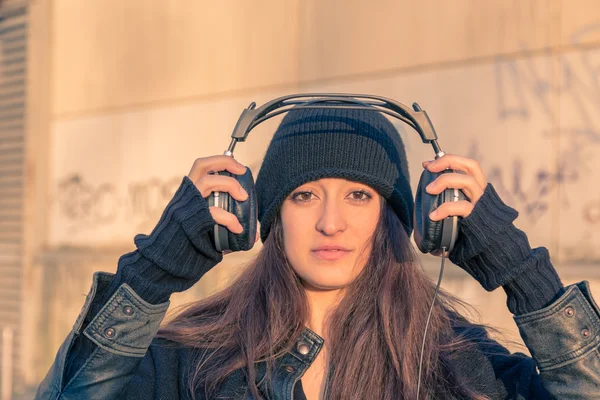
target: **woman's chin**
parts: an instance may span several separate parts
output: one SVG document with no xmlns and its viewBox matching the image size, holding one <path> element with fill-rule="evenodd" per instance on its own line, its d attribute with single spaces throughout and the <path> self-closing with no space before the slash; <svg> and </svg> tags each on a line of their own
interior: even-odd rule
<svg viewBox="0 0 600 400">
<path fill-rule="evenodd" d="M 304 287 L 309 290 L 320 291 L 326 291 L 339 290 L 344 288 L 349 285 L 350 281 L 347 277 L 326 277 L 321 278 L 310 278 L 308 279 L 302 278 L 302 282 Z"/>
</svg>

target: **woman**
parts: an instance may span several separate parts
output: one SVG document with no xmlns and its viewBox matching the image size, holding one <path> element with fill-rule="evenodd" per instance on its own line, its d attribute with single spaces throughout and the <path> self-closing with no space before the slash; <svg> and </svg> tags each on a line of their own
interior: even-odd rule
<svg viewBox="0 0 600 400">
<path fill-rule="evenodd" d="M 264 247 L 238 278 L 222 292 L 192 304 L 159 330 L 172 293 L 188 289 L 224 257 L 216 251 L 211 236 L 215 222 L 240 235 L 242 228 L 235 215 L 208 205 L 206 198 L 213 191 L 229 192 L 237 201 L 245 201 L 248 195 L 236 179 L 208 172 L 225 170 L 241 176 L 247 169 L 229 156 L 216 156 L 197 159 L 151 234 L 135 236 L 137 250 L 120 258 L 116 275 L 98 272 L 82 311 L 39 390 L 36 398 L 212 399 L 216 398 L 329 399 L 369 399 L 462 398 L 475 399 L 592 398 L 598 391 L 600 380 L 597 355 L 600 327 L 599 312 L 585 282 L 564 288 L 544 248 L 531 249 L 524 233 L 511 224 L 518 214 L 501 201 L 476 161 L 451 154 L 422 165 L 434 173 L 450 168 L 465 172 L 443 174 L 426 190 L 434 195 L 449 187 L 462 189 L 469 200 L 440 206 L 429 218 L 436 221 L 451 215 L 461 216 L 461 232 L 450 258 L 490 291 L 502 286 L 507 294 L 507 303 L 534 358 L 510 352 L 487 337 L 485 329 L 467 321 L 457 310 L 458 300 L 444 293 L 435 302 L 423 353 L 420 392 L 417 396 L 421 344 L 435 286 L 424 276 L 409 240 L 413 225 L 413 201 L 404 146 L 394 126 L 378 112 L 345 109 L 291 110 L 281 123 L 268 148 L 256 184 L 261 237 Z"/>
</svg>

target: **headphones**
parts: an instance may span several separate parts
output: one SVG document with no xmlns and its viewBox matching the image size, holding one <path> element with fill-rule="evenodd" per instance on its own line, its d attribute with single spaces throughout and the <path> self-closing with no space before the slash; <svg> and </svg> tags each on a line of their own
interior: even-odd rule
<svg viewBox="0 0 600 400">
<path fill-rule="evenodd" d="M 411 109 L 396 101 L 381 96 L 346 94 L 323 93 L 321 94 L 296 94 L 277 98 L 257 108 L 254 102 L 244 109 L 233 131 L 230 144 L 224 155 L 232 156 L 236 143 L 245 141 L 250 131 L 259 124 L 275 116 L 294 109 L 342 108 L 381 112 L 401 120 L 417 131 L 423 142 L 432 145 L 436 159 L 442 157 L 444 153 L 437 142 L 437 135 L 427 114 L 416 102 Z M 435 300 L 438 294 L 443 274 L 446 251 L 451 252 L 458 236 L 458 216 L 450 216 L 440 221 L 429 220 L 429 214 L 443 204 L 467 199 L 461 189 L 448 188 L 438 195 L 432 195 L 426 192 L 425 187 L 443 173 L 460 172 L 448 169 L 438 173 L 433 173 L 424 168 L 416 191 L 414 217 L 414 240 L 421 253 L 436 253 L 441 250 L 442 258 L 439 276 L 425 325 L 420 355 L 417 389 L 417 400 L 419 397 L 425 340 Z M 233 176 L 249 194 L 248 200 L 239 203 L 226 192 L 213 192 L 208 197 L 208 206 L 218 206 L 235 215 L 245 230 L 239 234 L 232 233 L 225 227 L 215 223 L 212 239 L 217 250 L 221 252 L 231 252 L 251 249 L 254 244 L 257 227 L 257 205 L 253 176 L 248 167 L 244 175 L 232 174 L 227 171 L 217 171 L 219 175 Z"/>
<path fill-rule="evenodd" d="M 232 157 L 236 143 L 245 141 L 250 131 L 261 123 L 273 117 L 286 112 L 299 109 L 338 108 L 364 110 L 384 113 L 405 122 L 419 134 L 423 142 L 431 144 L 435 153 L 435 158 L 443 157 L 444 153 L 437 142 L 437 135 L 427 114 L 417 103 L 413 103 L 412 109 L 396 101 L 381 96 L 353 94 L 320 93 L 322 94 L 292 94 L 272 100 L 257 108 L 254 102 L 243 110 L 234 128 L 229 148 L 223 153 Z M 449 169 L 438 173 L 433 173 L 425 169 L 421 175 L 416 192 L 414 217 L 414 240 L 421 253 L 433 253 L 443 250 L 450 252 L 454 247 L 458 234 L 458 216 L 451 216 L 439 221 L 429 220 L 429 214 L 445 202 L 454 202 L 467 199 L 462 190 L 449 188 L 437 195 L 431 195 L 425 191 L 426 186 L 443 173 L 458 172 Z M 217 206 L 233 214 L 237 217 L 244 229 L 241 234 L 234 234 L 224 226 L 215 224 L 211 237 L 216 249 L 220 252 L 248 251 L 254 246 L 257 227 L 257 203 L 253 175 L 248 167 L 245 175 L 237 175 L 226 171 L 210 172 L 233 177 L 237 180 L 249 195 L 247 201 L 239 202 L 231 197 L 228 192 L 212 192 L 207 199 L 209 206 Z"/>
</svg>

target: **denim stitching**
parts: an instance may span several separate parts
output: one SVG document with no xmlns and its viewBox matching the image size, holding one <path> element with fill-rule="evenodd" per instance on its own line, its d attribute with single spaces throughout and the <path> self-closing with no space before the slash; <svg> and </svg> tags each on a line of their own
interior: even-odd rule
<svg viewBox="0 0 600 400">
<path fill-rule="evenodd" d="M 598 351 L 597 344 L 598 346 L 597 340 L 596 343 L 591 343 L 582 348 L 580 348 L 557 358 L 542 362 L 538 362 L 540 370 L 548 371 L 556 369 L 571 364 L 587 357 L 591 352 Z M 570 358 L 568 357 L 577 352 L 582 353 Z"/>
<path fill-rule="evenodd" d="M 286 388 L 285 395 L 285 399 L 291 399 L 293 391 L 293 387 L 292 385 L 291 390 L 287 390 L 288 387 L 290 382 L 289 381 L 293 379 L 295 381 L 300 379 L 300 368 L 305 369 L 304 367 L 308 364 L 301 360 L 301 364 L 299 369 L 297 369 L 295 373 L 288 375 L 286 374 L 285 378 L 284 379 L 283 387 Z"/>
<path fill-rule="evenodd" d="M 585 313 L 589 321 L 588 322 L 594 327 L 598 325 L 598 318 L 593 316 L 589 314 L 589 304 L 586 302 L 582 302 L 582 300 L 581 299 L 577 297 L 576 299 Z M 597 335 L 596 329 L 594 329 L 594 330 Z M 596 319 L 596 321 L 593 320 Z M 595 324 L 593 323 L 596 322 Z"/>
<path fill-rule="evenodd" d="M 136 293 L 127 284 L 123 284 L 115 294 L 101 314 L 97 316 L 98 320 L 94 324 L 90 324 L 90 334 L 97 336 L 96 341 L 109 348 L 121 352 L 126 353 L 130 352 L 132 355 L 143 356 L 149 346 L 133 346 L 122 342 L 118 340 L 107 340 L 102 336 L 101 329 L 109 317 L 113 317 L 116 322 L 122 322 L 127 320 L 116 318 L 112 315 L 126 300 L 135 305 L 142 313 L 146 315 L 145 321 L 141 319 L 139 321 L 147 324 L 157 322 L 151 321 L 150 316 L 164 314 L 168 306 L 158 305 L 160 307 L 154 309 L 141 303 L 132 293 Z"/>
<path fill-rule="evenodd" d="M 117 309 L 120 304 L 119 300 L 122 296 L 119 289 L 114 296 L 105 307 L 101 314 L 97 316 L 97 320 L 90 324 L 90 330 L 96 333 L 99 333 L 99 331 L 102 326 L 107 319 L 112 316 L 112 313 Z"/>
<path fill-rule="evenodd" d="M 524 318 L 514 318 L 521 328 L 526 328 L 535 322 L 556 316 L 561 310 L 570 305 L 576 305 L 573 303 L 578 303 L 588 319 L 585 323 L 591 323 L 595 331 L 598 324 L 597 318 L 590 316 L 589 311 L 590 304 L 580 298 L 583 293 L 578 286 L 574 285 L 569 288 L 565 298 L 558 302 L 552 305 L 549 309 Z M 589 342 L 584 344 L 578 348 L 567 353 L 561 355 L 557 357 L 544 360 L 537 360 L 538 366 L 547 370 L 555 368 L 564 364 L 577 361 L 589 353 L 590 347 L 594 347 L 598 343 L 599 339 L 597 335 Z"/>
<path fill-rule="evenodd" d="M 516 316 L 515 320 L 519 325 L 523 326 L 547 317 L 554 315 L 567 304 L 571 302 L 573 298 L 578 298 L 577 291 L 581 292 L 577 286 L 573 286 L 565 293 L 566 297 L 554 304 L 547 310 L 534 312 L 534 315 L 526 316 Z"/>
<path fill-rule="evenodd" d="M 130 301 L 140 309 L 143 313 L 151 315 L 156 315 L 164 313 L 168 308 L 171 302 L 167 302 L 156 305 L 152 304 L 145 304 L 140 301 L 136 296 L 135 291 L 128 285 L 125 282 L 122 286 L 123 290 L 123 298 Z"/>
<path fill-rule="evenodd" d="M 553 359 L 544 360 L 539 362 L 540 366 L 550 364 L 546 367 L 542 367 L 546 370 L 553 369 L 579 360 L 586 357 L 590 352 L 590 347 L 597 352 L 597 346 L 600 339 L 597 334 L 597 320 L 595 324 L 594 317 L 590 316 L 587 302 L 583 302 L 579 297 L 574 297 L 581 307 L 589 320 L 588 320 L 594 328 L 595 335 L 591 337 L 589 342 L 584 344 L 578 348 Z"/>
</svg>

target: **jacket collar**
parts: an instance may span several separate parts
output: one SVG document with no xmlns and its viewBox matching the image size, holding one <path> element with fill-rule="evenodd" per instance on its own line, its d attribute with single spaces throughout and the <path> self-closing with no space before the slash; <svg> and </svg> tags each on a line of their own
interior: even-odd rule
<svg viewBox="0 0 600 400">
<path fill-rule="evenodd" d="M 266 398 L 277 399 L 288 399 L 293 398 L 292 394 L 297 381 L 299 380 L 314 361 L 320 352 L 324 343 L 324 339 L 310 329 L 305 327 L 290 350 L 282 356 L 275 360 L 271 382 L 267 382 L 265 378 L 266 374 L 266 364 L 262 362 L 256 365 L 256 383 L 259 389 L 262 391 Z"/>
</svg>

